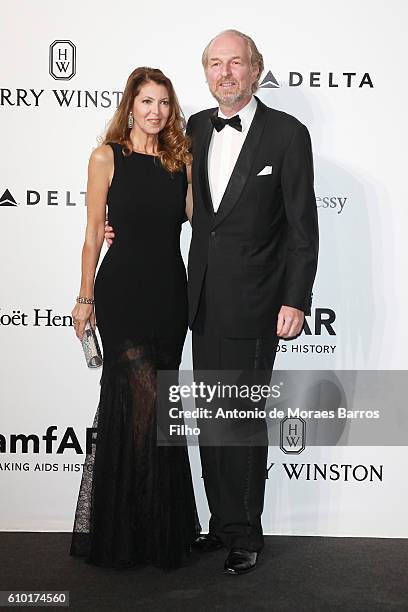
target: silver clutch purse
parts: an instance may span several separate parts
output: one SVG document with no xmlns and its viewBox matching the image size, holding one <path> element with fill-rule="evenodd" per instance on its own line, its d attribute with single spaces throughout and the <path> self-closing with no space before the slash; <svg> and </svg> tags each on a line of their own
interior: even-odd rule
<svg viewBox="0 0 408 612">
<path fill-rule="evenodd" d="M 85 329 L 82 340 L 82 345 L 87 365 L 90 368 L 97 368 L 103 365 L 103 361 L 102 356 L 97 337 L 95 331 L 92 327 L 89 321 L 86 324 Z"/>
</svg>

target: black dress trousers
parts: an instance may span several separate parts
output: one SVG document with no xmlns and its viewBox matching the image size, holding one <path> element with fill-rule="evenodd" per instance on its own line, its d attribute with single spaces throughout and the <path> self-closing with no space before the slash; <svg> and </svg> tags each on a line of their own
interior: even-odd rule
<svg viewBox="0 0 408 612">
<path fill-rule="evenodd" d="M 251 551 L 260 551 L 263 546 L 261 515 L 263 510 L 268 448 L 267 427 L 264 419 L 238 419 L 235 423 L 238 427 L 239 434 L 235 441 L 224 445 L 222 434 L 218 444 L 213 442 L 219 434 L 220 424 L 206 420 L 197 421 L 202 433 L 200 437 L 200 450 L 203 478 L 211 516 L 209 527 L 210 533 L 219 537 L 227 548 L 241 548 Z M 250 384 L 269 384 L 277 348 L 276 321 L 271 317 L 271 334 L 258 338 L 226 338 L 220 331 L 207 279 L 202 290 L 198 312 L 193 328 L 193 361 L 195 374 L 202 379 L 202 371 L 211 371 L 212 380 L 216 371 L 224 382 L 232 376 Z M 242 409 L 242 401 L 235 398 L 223 401 L 222 407 L 228 409 Z M 264 409 L 266 399 L 256 402 L 257 410 Z M 252 442 L 245 446 L 245 432 Z M 223 434 L 228 437 L 227 429 Z"/>
</svg>

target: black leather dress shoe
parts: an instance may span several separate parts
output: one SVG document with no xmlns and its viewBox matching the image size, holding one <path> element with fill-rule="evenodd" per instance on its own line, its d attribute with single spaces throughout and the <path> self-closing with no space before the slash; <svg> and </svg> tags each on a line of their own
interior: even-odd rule
<svg viewBox="0 0 408 612">
<path fill-rule="evenodd" d="M 192 549 L 202 552 L 210 552 L 218 550 L 223 548 L 223 544 L 219 538 L 210 534 L 200 534 L 192 544 Z"/>
<path fill-rule="evenodd" d="M 238 575 L 243 574 L 255 569 L 257 561 L 257 552 L 254 552 L 243 549 L 233 548 L 230 552 L 225 562 L 224 567 L 224 573 L 234 575 Z"/>
</svg>

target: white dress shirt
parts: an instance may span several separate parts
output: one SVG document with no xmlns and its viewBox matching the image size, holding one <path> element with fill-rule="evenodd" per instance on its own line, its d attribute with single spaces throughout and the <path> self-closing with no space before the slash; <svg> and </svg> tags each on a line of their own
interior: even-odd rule
<svg viewBox="0 0 408 612">
<path fill-rule="evenodd" d="M 242 133 L 227 124 L 219 133 L 214 128 L 208 152 L 208 175 L 210 190 L 214 211 L 217 212 L 242 147 L 256 111 L 257 105 L 256 100 L 253 95 L 248 104 L 237 113 L 241 119 Z M 219 110 L 217 115 L 223 118 L 228 118 Z"/>
</svg>

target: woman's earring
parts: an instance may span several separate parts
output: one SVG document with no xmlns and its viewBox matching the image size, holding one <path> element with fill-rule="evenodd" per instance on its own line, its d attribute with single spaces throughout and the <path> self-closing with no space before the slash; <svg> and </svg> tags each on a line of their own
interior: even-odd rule
<svg viewBox="0 0 408 612">
<path fill-rule="evenodd" d="M 130 111 L 128 117 L 128 126 L 130 130 L 133 126 L 134 122 L 133 114 L 132 111 Z"/>
</svg>

